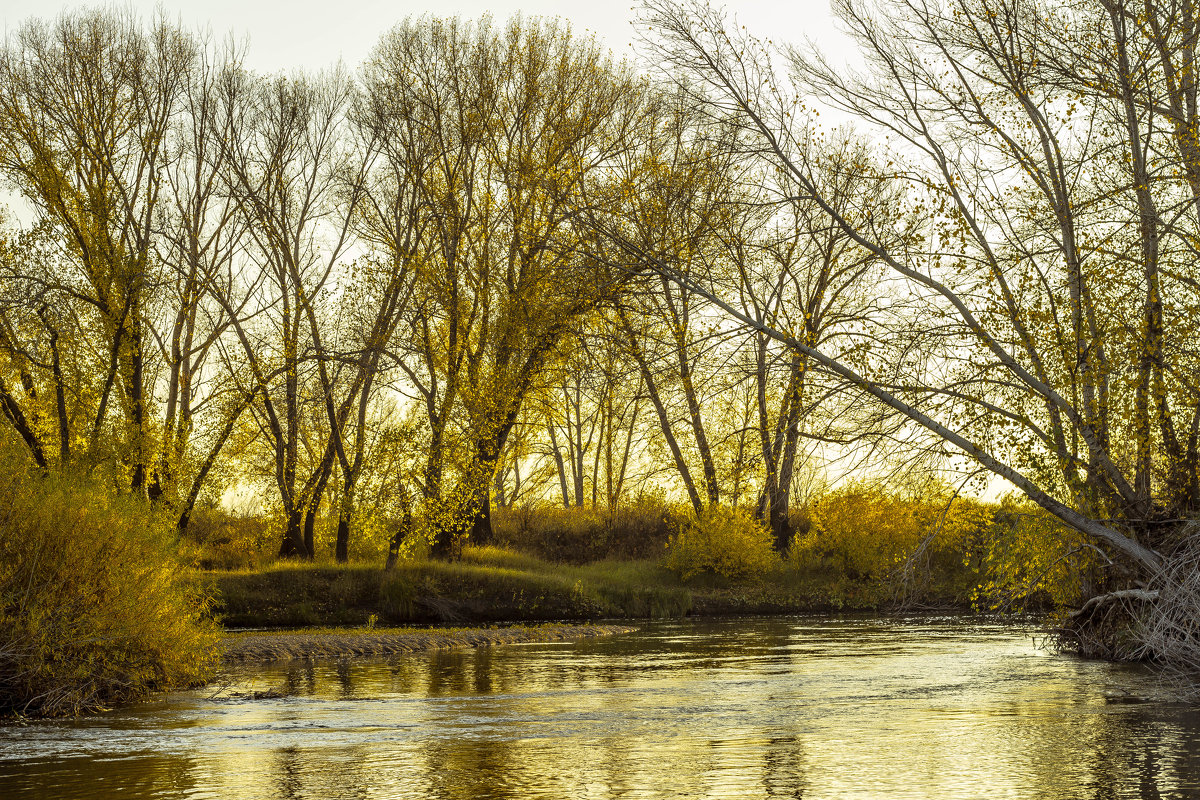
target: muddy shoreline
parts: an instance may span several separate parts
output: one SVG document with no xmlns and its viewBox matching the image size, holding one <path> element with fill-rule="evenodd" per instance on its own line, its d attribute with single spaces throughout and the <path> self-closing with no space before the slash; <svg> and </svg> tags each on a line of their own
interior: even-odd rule
<svg viewBox="0 0 1200 800">
<path fill-rule="evenodd" d="M 573 641 L 636 631 L 636 626 L 596 624 L 592 625 L 550 625 L 531 627 L 476 628 L 412 631 L 397 630 L 330 632 L 274 632 L 229 634 L 223 640 L 225 662 L 232 664 L 269 662 L 283 660 L 389 655 L 461 648 L 470 648 L 517 643 Z"/>
</svg>

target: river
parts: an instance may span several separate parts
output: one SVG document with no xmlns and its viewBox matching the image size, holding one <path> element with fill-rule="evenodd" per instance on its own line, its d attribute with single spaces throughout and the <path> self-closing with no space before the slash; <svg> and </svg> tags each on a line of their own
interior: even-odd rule
<svg viewBox="0 0 1200 800">
<path fill-rule="evenodd" d="M 632 634 L 574 643 L 530 644 L 367 659 L 238 667 L 204 690 L 179 693 L 90 718 L 0 726 L 0 798 L 263 798 L 754 798 L 1200 798 L 1200 708 L 1169 702 L 1159 679 L 1144 668 L 1078 660 L 1041 647 L 1035 627 L 962 618 L 792 617 L 655 622 Z M 269 691 L 282 696 L 250 699 L 248 693 Z"/>
</svg>

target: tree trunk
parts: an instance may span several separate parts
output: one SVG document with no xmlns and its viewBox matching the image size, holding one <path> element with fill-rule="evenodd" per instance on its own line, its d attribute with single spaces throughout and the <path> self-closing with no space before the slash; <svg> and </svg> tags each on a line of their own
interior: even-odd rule
<svg viewBox="0 0 1200 800">
<path fill-rule="evenodd" d="M 191 487 L 185 499 L 177 521 L 177 530 L 181 533 L 185 531 L 188 525 L 192 511 L 205 482 L 219 455 L 225 444 L 231 435 L 238 419 L 251 400 L 248 395 L 237 408 L 229 416 L 216 441 L 210 450 L 195 477 Z"/>
<path fill-rule="evenodd" d="M 558 476 L 562 496 L 562 500 L 564 508 L 570 508 L 570 494 L 567 481 L 565 464 L 560 450 L 558 444 L 553 421 L 549 421 L 547 425 L 550 441 L 551 450 Z"/>
<path fill-rule="evenodd" d="M 279 552 L 279 557 L 286 558 L 306 555 L 302 522 L 303 511 L 300 507 L 288 510 L 286 527 L 283 540 Z"/>
<path fill-rule="evenodd" d="M 672 328 L 681 385 L 683 389 L 693 434 L 701 462 L 707 503 L 714 505 L 719 502 L 719 488 L 716 470 L 704 424 L 693 378 L 692 368 L 689 358 L 686 339 L 688 324 L 688 303 L 681 286 L 682 314 L 672 299 L 670 281 L 663 275 L 661 282 L 663 289 L 663 297 L 671 314 Z"/>
<path fill-rule="evenodd" d="M 800 420 L 807 368 L 807 359 L 795 352 L 792 359 L 792 373 L 789 381 L 788 396 L 780 411 L 784 436 L 782 451 L 777 461 L 778 473 L 774 483 L 770 509 L 771 527 L 777 551 L 783 554 L 790 547 L 792 534 L 789 517 L 791 484 L 793 479 L 796 453 L 798 446 Z"/>
<path fill-rule="evenodd" d="M 397 562 L 400 548 L 405 538 L 412 528 L 412 515 L 405 502 L 405 507 L 401 523 L 394 531 L 390 539 L 388 553 L 384 569 L 387 571 L 393 570 Z"/>
<path fill-rule="evenodd" d="M 321 497 L 318 493 L 313 499 L 306 509 L 304 527 L 304 556 L 306 560 L 312 560 L 315 556 L 315 535 L 314 537 L 315 522 L 321 502 Z"/>
<path fill-rule="evenodd" d="M 348 546 L 350 535 L 350 524 L 354 509 L 354 495 L 355 489 L 354 476 L 346 476 L 346 484 L 343 491 L 342 500 L 339 507 L 339 515 L 335 546 L 335 560 L 339 563 L 346 563 L 348 559 Z"/>
<path fill-rule="evenodd" d="M 648 395 L 657 414 L 664 438 L 671 452 L 678 473 L 696 512 L 700 513 L 703 509 L 703 503 L 671 427 L 670 420 L 660 396 L 653 375 L 650 371 L 648 363 L 637 341 L 636 334 L 623 312 L 617 311 L 630 344 L 630 351 L 638 365 Z"/>
<path fill-rule="evenodd" d="M 315 524 L 332 469 L 335 455 L 333 439 L 331 439 L 315 477 L 315 482 L 311 478 L 306 488 L 309 499 L 305 513 L 304 535 L 305 557 L 310 560 L 315 557 L 315 547 L 314 534 Z"/>
<path fill-rule="evenodd" d="M 491 522 L 491 498 L 489 488 L 484 488 L 477 499 L 477 509 L 473 518 L 468 540 L 475 546 L 486 546 L 493 543 L 494 537 Z"/>
</svg>

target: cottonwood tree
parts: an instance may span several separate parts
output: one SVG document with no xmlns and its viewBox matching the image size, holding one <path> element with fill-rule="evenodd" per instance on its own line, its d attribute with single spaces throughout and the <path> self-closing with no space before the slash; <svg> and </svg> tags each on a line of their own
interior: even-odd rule
<svg viewBox="0 0 1200 800">
<path fill-rule="evenodd" d="M 212 136 L 213 86 L 219 63 L 237 57 L 156 18 L 148 28 L 129 13 L 94 11 L 63 16 L 53 23 L 30 21 L 4 44 L 3 169 L 9 183 L 31 206 L 35 217 L 7 263 L 4 346 L 21 387 L 19 396 L 0 386 L 9 418 L 37 463 L 89 470 L 105 464 L 121 473 L 115 480 L 175 509 L 182 529 L 232 427 L 224 413 L 237 414 L 244 405 L 213 392 L 207 361 L 227 323 L 207 287 L 236 250 L 241 230 L 230 222 L 230 204 L 218 192 L 219 150 Z M 192 448 L 198 415 L 204 417 L 201 449 Z"/>
<path fill-rule="evenodd" d="M 356 263 L 350 273 L 340 301 L 346 317 L 347 331 L 335 363 L 341 373 L 339 405 L 334 409 L 335 386 L 330 384 L 328 376 L 321 378 L 331 430 L 329 447 L 333 447 L 341 473 L 341 481 L 334 557 L 340 562 L 347 561 L 351 527 L 355 520 L 358 482 L 368 467 L 368 447 L 371 441 L 380 437 L 379 422 L 373 419 L 391 360 L 389 346 L 406 311 L 412 292 L 411 254 L 406 251 L 403 238 L 394 241 L 383 259 L 365 258 Z M 410 493 L 401 474 L 391 474 L 386 481 L 398 495 L 407 498 Z M 392 201 L 411 202 L 414 197 L 401 195 L 391 195 Z M 412 222 L 400 222 L 406 236 L 412 234 Z M 378 196 L 363 201 L 378 211 Z M 397 448 L 393 446 L 385 450 L 391 454 Z"/>
<path fill-rule="evenodd" d="M 1196 403 L 1190 376 L 1197 372 L 1188 339 L 1195 302 L 1192 199 L 1188 70 L 1192 22 L 1165 5 L 1100 2 L 1073 5 L 1003 0 L 893 3 L 874 10 L 855 2 L 840 2 L 836 9 L 867 57 L 865 72 L 836 68 L 816 53 L 785 52 L 799 92 L 819 97 L 891 137 L 883 172 L 907 185 L 911 212 L 926 216 L 926 227 L 894 242 L 876 220 L 847 217 L 818 182 L 803 147 L 804 138 L 763 44 L 728 32 L 721 14 L 705 6 L 651 2 L 645 8 L 665 62 L 707 86 L 713 108 L 732 115 L 759 138 L 761 153 L 857 245 L 878 259 L 923 307 L 945 360 L 906 387 L 865 363 L 858 368 L 729 305 L 727 312 L 846 379 L 1012 484 L 1037 503 L 1086 536 L 1133 579 L 1159 576 L 1187 537 L 1182 521 L 1194 516 Z M 643 249 L 646 267 L 680 277 L 665 260 Z M 1156 597 L 1136 587 L 1112 597 Z"/>
<path fill-rule="evenodd" d="M 320 311 L 327 307 L 332 276 L 350 239 L 350 222 L 358 189 L 344 190 L 348 176 L 353 184 L 361 174 L 357 154 L 344 137 L 345 113 L 353 94 L 350 77 L 340 70 L 316 76 L 258 77 L 234 65 L 223 74 L 219 84 L 221 108 L 216 121 L 222 145 L 225 189 L 235 202 L 251 245 L 245 248 L 248 276 L 220 295 L 250 379 L 246 389 L 254 398 L 252 410 L 272 456 L 270 470 L 280 498 L 285 527 L 279 555 L 312 557 L 315 518 L 333 466 L 342 417 L 334 410 L 326 349 L 322 343 Z M 253 293 L 253 301 L 234 292 Z M 299 469 L 308 468 L 301 482 Z"/>
<path fill-rule="evenodd" d="M 562 364 L 545 390 L 542 405 L 549 450 L 557 474 L 564 507 L 584 507 L 589 456 L 600 453 L 598 440 L 601 436 L 599 406 L 592 402 L 592 393 L 597 387 L 588 368 L 591 356 L 580 336 L 576 341 L 570 357 Z M 591 473 L 593 489 L 597 484 L 597 476 L 594 468 Z"/>
<path fill-rule="evenodd" d="M 60 289 L 54 273 L 63 268 L 61 252 L 48 225 L 24 232 L 0 218 L 0 329 L 0 351 L 3 355 L 4 370 L 0 382 L 0 409 L 36 464 L 44 469 L 56 462 L 64 467 L 72 462 L 72 450 L 82 438 L 78 429 L 91 419 L 98 382 L 89 326 L 79 319 L 68 294 Z"/>
<path fill-rule="evenodd" d="M 633 146 L 648 113 L 644 90 L 627 70 L 613 65 L 594 43 L 576 40 L 562 23 L 514 20 L 501 30 L 486 19 L 477 23 L 423 19 L 406 21 L 384 37 L 367 66 L 368 86 L 385 90 L 402 136 L 396 147 L 433 148 L 420 168 L 423 211 L 431 216 L 429 243 L 422 251 L 410 325 L 413 359 L 403 359 L 408 375 L 427 406 L 432 440 L 423 488 L 435 527 L 435 553 L 449 553 L 468 536 L 478 544 L 490 540 L 490 489 L 505 443 L 548 355 L 565 336 L 624 280 L 624 276 L 591 268 L 576 222 L 593 184 L 609 180 L 615 161 Z M 451 489 L 446 489 L 444 437 L 457 424 L 466 449 Z"/>
<path fill-rule="evenodd" d="M 723 371 L 721 366 L 702 362 L 720 361 L 730 356 L 720 337 L 705 329 L 705 321 L 701 316 L 705 301 L 703 296 L 687 289 L 680 291 L 668 281 L 640 297 L 641 305 L 634 314 L 623 308 L 617 311 L 618 326 L 625 338 L 627 351 L 638 366 L 643 386 L 658 419 L 661 438 L 671 455 L 675 470 L 693 508 L 699 513 L 705 505 L 719 503 L 721 496 L 717 462 L 711 442 L 711 401 L 723 386 L 711 386 Z M 692 469 L 698 467 L 699 481 Z M 708 408 L 708 415 L 702 411 L 702 404 Z"/>
<path fill-rule="evenodd" d="M 33 208 L 55 244 L 67 253 L 56 271 L 25 276 L 45 300 L 57 296 L 79 306 L 73 320 L 91 330 L 90 339 L 102 349 L 101 386 L 87 424 L 65 414 L 66 404 L 57 403 L 59 458 L 94 456 L 106 431 L 111 431 L 128 486 L 144 492 L 156 459 L 156 427 L 150 372 L 154 353 L 149 328 L 153 292 L 162 272 L 157 253 L 156 214 L 174 152 L 173 125 L 196 58 L 197 44 L 191 36 L 157 18 L 146 31 L 132 14 L 96 10 L 64 15 L 52 23 L 30 20 L 7 40 L 0 55 L 0 174 Z M 41 391 L 63 396 L 62 373 L 50 363 L 51 382 Z M 43 318 L 50 338 L 57 343 L 62 334 L 48 309 Z M 63 359 L 57 344 L 51 346 L 51 362 Z M 6 407 L 15 407 L 16 397 L 7 392 Z"/>
</svg>

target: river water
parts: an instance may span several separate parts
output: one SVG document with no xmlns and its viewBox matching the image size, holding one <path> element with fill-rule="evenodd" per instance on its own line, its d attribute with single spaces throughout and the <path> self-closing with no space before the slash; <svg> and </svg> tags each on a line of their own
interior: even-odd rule
<svg viewBox="0 0 1200 800">
<path fill-rule="evenodd" d="M 226 673 L 217 685 L 82 720 L 0 726 L 0 798 L 531 798 L 1200 798 L 1200 708 L 1166 701 L 1159 680 L 1145 669 L 1079 660 L 1041 648 L 1034 627 L 957 618 L 857 618 L 791 617 L 647 623 L 639 632 L 586 642 L 514 645 L 374 659 L 249 667 Z M 247 692 L 278 690 L 282 697 L 246 700 Z"/>
</svg>

